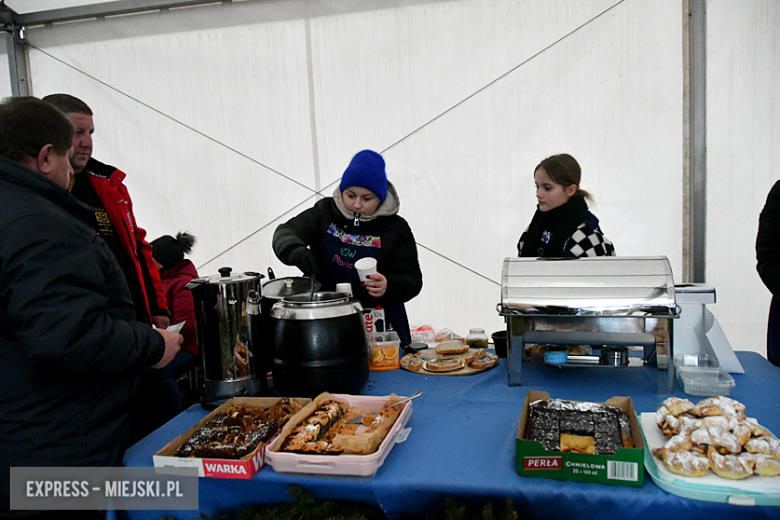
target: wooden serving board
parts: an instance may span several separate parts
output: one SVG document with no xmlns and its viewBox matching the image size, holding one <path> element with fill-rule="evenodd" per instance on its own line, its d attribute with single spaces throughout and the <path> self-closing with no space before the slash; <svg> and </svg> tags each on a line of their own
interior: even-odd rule
<svg viewBox="0 0 780 520">
<path fill-rule="evenodd" d="M 462 368 L 450 371 L 430 371 L 425 369 L 423 363 L 423 368 L 417 371 L 407 370 L 413 373 L 437 376 L 460 376 L 471 375 L 489 370 L 498 366 L 482 369 L 476 369 L 469 366 L 467 364 Z M 466 352 L 460 354 L 444 355 L 437 354 L 435 348 L 428 348 L 418 352 L 425 362 L 425 358 L 435 359 L 439 357 L 451 357 L 465 360 L 465 359 L 469 353 L 475 353 L 478 349 L 471 348 Z"/>
</svg>

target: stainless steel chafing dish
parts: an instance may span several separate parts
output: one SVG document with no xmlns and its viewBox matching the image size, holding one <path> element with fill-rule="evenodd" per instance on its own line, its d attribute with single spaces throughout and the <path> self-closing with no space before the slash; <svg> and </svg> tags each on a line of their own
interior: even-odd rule
<svg viewBox="0 0 780 520">
<path fill-rule="evenodd" d="M 502 271 L 501 300 L 497 310 L 507 323 L 508 352 L 508 382 L 511 387 L 521 385 L 521 372 L 526 344 L 567 345 L 589 345 L 594 347 L 621 346 L 629 347 L 629 354 L 636 362 L 626 366 L 653 365 L 658 368 L 657 393 L 671 394 L 674 382 L 672 319 L 679 317 L 670 263 L 666 257 L 597 257 L 593 258 L 505 258 Z M 605 367 L 597 364 L 582 364 L 589 367 Z"/>
</svg>

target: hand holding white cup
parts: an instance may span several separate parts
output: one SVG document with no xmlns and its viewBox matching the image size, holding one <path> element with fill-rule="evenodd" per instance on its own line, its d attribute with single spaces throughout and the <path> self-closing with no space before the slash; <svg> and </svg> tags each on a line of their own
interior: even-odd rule
<svg viewBox="0 0 780 520">
<path fill-rule="evenodd" d="M 359 259 L 355 264 L 355 267 L 357 271 L 360 281 L 364 281 L 368 280 L 368 275 L 377 273 L 377 260 L 369 257 Z"/>
</svg>

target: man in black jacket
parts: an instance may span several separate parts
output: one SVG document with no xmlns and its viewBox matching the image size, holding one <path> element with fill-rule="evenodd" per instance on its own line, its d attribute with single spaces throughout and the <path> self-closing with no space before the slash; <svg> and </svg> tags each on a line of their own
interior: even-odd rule
<svg viewBox="0 0 780 520">
<path fill-rule="evenodd" d="M 767 341 L 767 360 L 780 367 L 780 181 L 777 181 L 771 190 L 759 218 L 759 226 L 756 243 L 757 267 L 758 272 L 763 282 L 773 295 L 769 310 Z"/>
<path fill-rule="evenodd" d="M 151 366 L 164 367 L 180 349 L 181 336 L 164 330 L 156 330 L 136 320 L 130 293 L 118 264 L 103 240 L 78 217 L 93 210 L 70 195 L 67 188 L 72 172 L 68 157 L 72 152 L 73 125 L 61 111 L 35 97 L 9 99 L 0 106 L 0 486 L 0 518 L 29 512 L 9 511 L 10 467 L 113 466 L 120 465 L 129 433 L 128 402 L 140 371 Z"/>
</svg>

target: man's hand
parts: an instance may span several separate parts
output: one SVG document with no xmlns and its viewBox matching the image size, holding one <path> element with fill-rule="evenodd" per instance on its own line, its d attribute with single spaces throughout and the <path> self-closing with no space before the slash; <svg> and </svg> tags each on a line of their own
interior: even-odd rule
<svg viewBox="0 0 780 520">
<path fill-rule="evenodd" d="M 165 350 L 162 359 L 152 368 L 163 368 L 171 362 L 181 349 L 181 345 L 183 342 L 183 336 L 180 334 L 171 332 L 164 329 L 159 328 L 154 330 L 161 335 L 165 342 Z"/>
<path fill-rule="evenodd" d="M 164 315 L 157 315 L 152 317 L 152 321 L 153 325 L 159 329 L 167 329 L 170 325 L 170 318 Z"/>
</svg>

